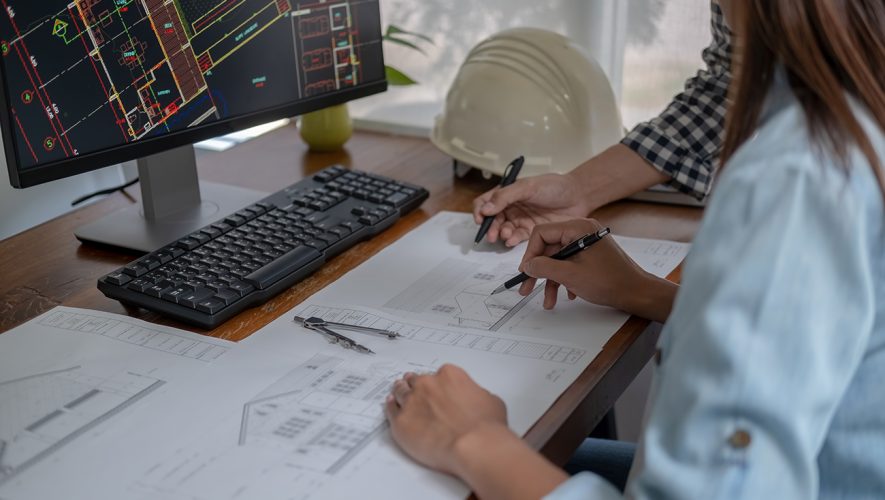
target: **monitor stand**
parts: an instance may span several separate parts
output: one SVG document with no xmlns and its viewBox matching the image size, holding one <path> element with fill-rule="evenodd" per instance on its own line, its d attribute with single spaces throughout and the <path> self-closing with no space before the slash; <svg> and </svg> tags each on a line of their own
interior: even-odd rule
<svg viewBox="0 0 885 500">
<path fill-rule="evenodd" d="M 76 237 L 83 242 L 103 244 L 143 252 L 150 252 L 168 244 L 206 225 L 214 222 L 265 197 L 268 193 L 226 185 L 198 181 L 194 147 L 189 145 L 136 160 L 142 195 L 142 205 L 137 204 L 110 214 L 92 223 L 84 225 L 75 230 Z"/>
</svg>

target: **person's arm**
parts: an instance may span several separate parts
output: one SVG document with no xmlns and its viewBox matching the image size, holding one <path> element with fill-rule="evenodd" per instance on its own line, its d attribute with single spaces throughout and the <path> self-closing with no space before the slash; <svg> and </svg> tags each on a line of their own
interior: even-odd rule
<svg viewBox="0 0 885 500">
<path fill-rule="evenodd" d="M 727 107 L 727 95 L 731 80 L 732 35 L 726 24 L 719 0 L 713 0 L 711 4 L 713 43 L 702 52 L 706 68 L 687 81 L 683 92 L 676 96 L 666 110 L 652 120 L 638 125 L 620 143 L 634 152 L 668 180 L 670 185 L 699 199 L 704 198 L 710 191 L 716 166 L 722 145 Z M 587 175 L 596 172 L 591 168 Z"/>
<path fill-rule="evenodd" d="M 519 500 L 535 500 L 543 497 L 553 491 L 568 479 L 568 475 L 530 447 L 509 429 L 505 425 L 483 427 L 465 435 L 457 441 L 453 451 L 456 465 L 456 475 L 466 482 L 479 498 Z"/>
<path fill-rule="evenodd" d="M 652 167 L 646 157 L 622 143 L 611 147 L 567 174 L 570 182 L 585 189 L 582 195 L 589 209 L 585 216 L 602 206 L 629 196 L 653 186 L 671 181 L 671 176 L 663 171 Z"/>
<path fill-rule="evenodd" d="M 535 225 L 587 216 L 603 205 L 628 196 L 660 183 L 668 182 L 680 190 L 702 199 L 711 189 L 714 168 L 721 148 L 730 80 L 731 35 L 724 21 L 718 1 L 711 3 L 714 42 L 702 53 L 707 68 L 686 82 L 685 88 L 657 118 L 637 126 L 622 141 L 565 174 L 551 174 L 521 179 L 506 188 L 494 188 L 474 200 L 474 216 L 478 225 L 485 216 L 497 216 L 486 237 L 489 242 L 504 241 L 507 246 L 514 246 L 527 239 Z"/>
<path fill-rule="evenodd" d="M 768 155 L 753 166 L 733 165 L 726 171 L 684 268 L 681 291 L 659 343 L 662 360 L 651 409 L 627 493 L 633 498 L 813 498 L 817 496 L 818 454 L 832 420 L 864 356 L 870 338 L 876 306 L 874 284 L 881 273 L 871 267 L 870 240 L 862 222 L 868 217 L 856 191 L 847 185 L 843 174 L 830 165 L 796 166 L 809 159 Z"/>
</svg>

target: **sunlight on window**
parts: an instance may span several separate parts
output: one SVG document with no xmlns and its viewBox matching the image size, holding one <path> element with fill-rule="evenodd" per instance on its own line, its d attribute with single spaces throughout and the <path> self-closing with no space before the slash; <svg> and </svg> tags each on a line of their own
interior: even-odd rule
<svg viewBox="0 0 885 500">
<path fill-rule="evenodd" d="M 628 13 L 627 42 L 624 59 L 622 99 L 621 109 L 625 127 L 629 128 L 660 113 L 677 93 L 682 90 L 685 80 L 695 74 L 703 65 L 700 52 L 711 42 L 709 1 L 700 0 L 630 0 Z"/>
</svg>

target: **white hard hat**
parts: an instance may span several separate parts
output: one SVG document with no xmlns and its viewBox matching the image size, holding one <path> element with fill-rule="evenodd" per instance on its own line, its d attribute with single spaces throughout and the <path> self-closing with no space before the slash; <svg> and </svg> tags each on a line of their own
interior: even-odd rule
<svg viewBox="0 0 885 500">
<path fill-rule="evenodd" d="M 467 55 L 448 93 L 443 113 L 437 117 L 431 139 L 438 148 L 460 162 L 496 175 L 502 175 L 507 165 L 519 155 L 526 156 L 522 174 L 526 176 L 554 172 L 567 172 L 619 141 L 623 133 L 621 119 L 609 81 L 599 65 L 569 39 L 556 33 L 532 28 L 517 28 L 500 32 L 481 42 Z"/>
</svg>

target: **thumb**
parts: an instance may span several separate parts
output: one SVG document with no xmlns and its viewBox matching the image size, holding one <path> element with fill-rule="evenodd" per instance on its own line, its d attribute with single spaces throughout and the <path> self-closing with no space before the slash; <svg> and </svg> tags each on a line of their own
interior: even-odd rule
<svg viewBox="0 0 885 500">
<path fill-rule="evenodd" d="M 575 274 L 575 264 L 571 262 L 553 259 L 552 258 L 539 256 L 528 260 L 524 265 L 524 272 L 532 278 L 537 278 L 548 279 L 567 286 L 573 282 L 573 278 Z"/>
<path fill-rule="evenodd" d="M 491 197 L 482 206 L 480 210 L 483 215 L 495 215 L 499 213 L 509 206 L 530 197 L 531 193 L 530 184 L 522 181 L 517 181 L 516 183 L 499 189 L 492 193 Z"/>
</svg>

